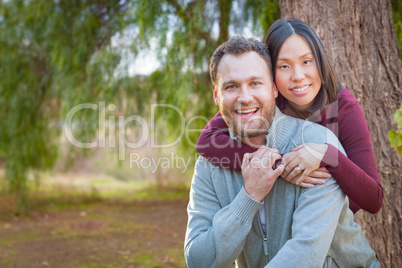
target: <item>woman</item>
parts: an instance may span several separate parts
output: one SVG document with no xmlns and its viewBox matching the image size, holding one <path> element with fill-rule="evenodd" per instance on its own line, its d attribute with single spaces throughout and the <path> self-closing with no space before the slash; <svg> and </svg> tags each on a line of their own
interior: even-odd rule
<svg viewBox="0 0 402 268">
<path fill-rule="evenodd" d="M 380 181 L 373 152 L 367 125 L 361 108 L 354 97 L 347 89 L 340 86 L 337 81 L 322 44 L 313 30 L 302 21 L 294 19 L 279 19 L 270 27 L 264 41 L 269 47 L 272 64 L 273 79 L 280 93 L 276 101 L 279 109 L 286 115 L 315 122 L 331 129 L 337 136 L 344 148 L 348 157 L 339 152 L 334 146 L 326 144 L 304 144 L 283 155 L 283 160 L 285 167 L 282 177 L 291 182 L 306 188 L 325 183 L 323 179 L 333 176 L 350 200 L 350 207 L 353 212 L 363 209 L 371 213 L 377 213 L 381 207 L 383 198 L 383 192 Z M 241 165 L 240 161 L 244 154 L 254 152 L 258 149 L 242 144 L 240 146 L 230 139 L 226 124 L 219 112 L 204 129 L 198 141 L 197 150 L 204 157 L 214 163 L 219 164 L 220 159 L 230 160 L 228 167 L 232 169 L 240 170 Z M 323 153 L 321 157 L 313 157 L 308 151 L 312 149 Z M 241 158 L 234 157 L 240 153 Z"/>
</svg>

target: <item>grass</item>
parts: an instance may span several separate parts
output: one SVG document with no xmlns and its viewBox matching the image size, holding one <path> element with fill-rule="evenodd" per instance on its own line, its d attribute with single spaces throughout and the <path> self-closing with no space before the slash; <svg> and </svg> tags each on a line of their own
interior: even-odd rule
<svg viewBox="0 0 402 268">
<path fill-rule="evenodd" d="M 189 182 L 184 181 L 161 185 L 153 180 L 147 181 L 123 181 L 110 177 L 89 175 L 71 174 L 45 174 L 39 182 L 29 181 L 28 185 L 29 189 L 27 211 L 60 211 L 79 208 L 83 210 L 88 209 L 101 202 L 107 202 L 130 203 L 138 201 L 164 201 L 187 200 L 189 192 Z M 12 215 L 15 209 L 15 196 L 7 193 L 7 185 L 5 180 L 0 178 L 0 201 L 2 205 L 0 209 L 0 218 L 8 217 Z"/>
<path fill-rule="evenodd" d="M 28 214 L 23 217 L 15 217 L 15 196 L 7 194 L 7 185 L 4 180 L 0 180 L 0 235 L 0 267 L 70 267 L 93 268 L 126 267 L 185 267 L 183 256 L 183 243 L 186 219 L 185 204 L 188 198 L 189 184 L 190 180 L 173 183 L 158 184 L 155 180 L 123 181 L 112 177 L 69 173 L 71 174 L 44 174 L 39 182 L 29 181 L 29 199 Z"/>
</svg>

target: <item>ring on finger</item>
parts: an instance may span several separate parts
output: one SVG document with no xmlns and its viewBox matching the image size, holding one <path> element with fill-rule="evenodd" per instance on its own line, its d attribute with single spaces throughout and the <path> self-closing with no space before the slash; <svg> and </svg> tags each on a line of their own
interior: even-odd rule
<svg viewBox="0 0 402 268">
<path fill-rule="evenodd" d="M 301 167 L 299 165 L 295 167 L 295 170 L 300 171 L 301 169 Z"/>
</svg>

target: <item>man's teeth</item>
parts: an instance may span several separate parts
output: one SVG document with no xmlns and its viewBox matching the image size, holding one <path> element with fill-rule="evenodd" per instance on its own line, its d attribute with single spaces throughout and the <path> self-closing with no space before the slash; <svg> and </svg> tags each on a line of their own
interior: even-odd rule
<svg viewBox="0 0 402 268">
<path fill-rule="evenodd" d="M 294 90 L 292 91 L 298 92 L 302 91 L 308 88 L 309 86 L 308 84 L 307 86 L 300 88 L 291 89 Z"/>
<path fill-rule="evenodd" d="M 245 114 L 255 112 L 257 111 L 257 108 L 251 108 L 249 109 L 237 110 L 237 113 L 240 114 Z"/>
</svg>

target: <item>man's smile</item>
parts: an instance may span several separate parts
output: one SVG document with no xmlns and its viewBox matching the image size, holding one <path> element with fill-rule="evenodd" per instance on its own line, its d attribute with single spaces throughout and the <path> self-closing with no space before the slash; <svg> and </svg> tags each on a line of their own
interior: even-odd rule
<svg viewBox="0 0 402 268">
<path fill-rule="evenodd" d="M 247 108 L 235 109 L 235 113 L 241 117 L 244 118 L 249 118 L 253 116 L 258 113 L 259 109 L 258 107 L 251 107 Z"/>
</svg>

